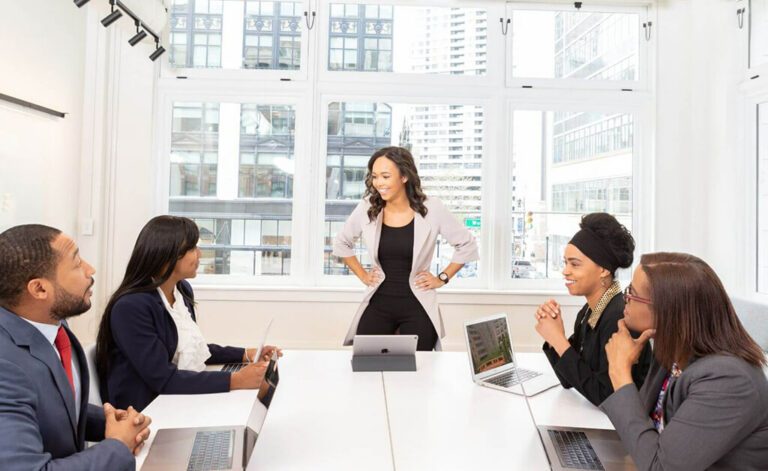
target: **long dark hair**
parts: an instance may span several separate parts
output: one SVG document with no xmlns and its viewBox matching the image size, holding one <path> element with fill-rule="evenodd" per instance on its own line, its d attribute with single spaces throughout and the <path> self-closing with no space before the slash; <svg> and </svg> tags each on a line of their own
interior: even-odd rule
<svg viewBox="0 0 768 471">
<path fill-rule="evenodd" d="M 368 211 L 369 221 L 375 220 L 386 204 L 378 192 L 373 186 L 372 170 L 375 161 L 380 157 L 385 157 L 394 163 L 397 167 L 401 176 L 407 179 L 405 184 L 406 192 L 410 207 L 424 218 L 428 211 L 424 203 L 427 198 L 422 190 L 419 176 L 414 160 L 410 151 L 404 148 L 392 146 L 379 149 L 372 155 L 368 162 L 368 172 L 365 179 L 366 190 L 364 196 L 367 197 L 371 205 Z"/>
<path fill-rule="evenodd" d="M 101 320 L 96 343 L 96 366 L 102 385 L 106 391 L 106 377 L 109 366 L 109 355 L 115 344 L 111 330 L 111 313 L 115 304 L 121 297 L 129 294 L 154 291 L 170 278 L 178 260 L 190 250 L 195 249 L 199 239 L 199 230 L 196 224 L 189 218 L 163 215 L 153 218 L 142 229 L 138 237 L 127 266 L 123 280 L 108 302 Z M 189 302 L 194 302 L 192 293 L 179 289 Z"/>
<path fill-rule="evenodd" d="M 761 349 L 743 327 L 722 283 L 712 268 L 700 258 L 684 253 L 661 253 L 643 254 L 640 264 L 650 282 L 650 295 L 656 320 L 656 331 L 653 350 L 656 358 L 662 366 L 670 370 L 672 363 L 713 354 L 732 354 L 755 366 L 765 365 L 766 361 Z"/>
</svg>

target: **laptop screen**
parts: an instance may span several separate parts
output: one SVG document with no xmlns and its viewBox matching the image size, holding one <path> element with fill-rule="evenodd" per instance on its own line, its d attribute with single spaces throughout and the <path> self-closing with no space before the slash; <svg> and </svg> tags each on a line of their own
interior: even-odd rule
<svg viewBox="0 0 768 471">
<path fill-rule="evenodd" d="M 466 325 L 468 343 L 475 375 L 513 363 L 509 333 L 506 316 Z"/>
</svg>

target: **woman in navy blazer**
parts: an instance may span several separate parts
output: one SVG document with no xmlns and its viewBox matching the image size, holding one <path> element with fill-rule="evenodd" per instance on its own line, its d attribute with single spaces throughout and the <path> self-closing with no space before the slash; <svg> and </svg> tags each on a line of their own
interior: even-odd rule
<svg viewBox="0 0 768 471">
<path fill-rule="evenodd" d="M 181 295 L 191 320 L 195 322 L 195 307 L 193 290 L 185 279 L 196 276 L 200 253 L 198 248 L 199 230 L 191 219 L 172 216 L 158 216 L 149 221 L 140 233 L 127 267 L 124 279 L 109 301 L 101 321 L 97 339 L 96 360 L 102 398 L 120 408 L 132 405 L 138 410 L 143 410 L 158 394 L 197 394 L 227 392 L 232 389 L 255 389 L 260 388 L 268 362 L 260 361 L 233 373 L 222 371 L 195 371 L 180 369 L 176 364 L 179 345 L 179 327 L 172 317 L 161 295 L 166 297 L 169 306 L 179 306 L 175 295 Z M 256 350 L 206 344 L 210 355 L 204 363 L 209 364 L 250 362 Z M 264 356 L 268 358 L 275 347 L 269 347 Z"/>
</svg>

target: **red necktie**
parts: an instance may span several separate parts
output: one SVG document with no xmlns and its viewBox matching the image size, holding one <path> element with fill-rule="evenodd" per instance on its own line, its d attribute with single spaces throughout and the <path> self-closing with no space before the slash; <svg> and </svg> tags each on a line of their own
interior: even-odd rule
<svg viewBox="0 0 768 471">
<path fill-rule="evenodd" d="M 72 370 L 71 349 L 71 345 L 70 340 L 63 326 L 60 325 L 54 344 L 60 355 L 62 365 L 72 388 L 73 394 L 75 393 L 75 389 Z"/>
</svg>

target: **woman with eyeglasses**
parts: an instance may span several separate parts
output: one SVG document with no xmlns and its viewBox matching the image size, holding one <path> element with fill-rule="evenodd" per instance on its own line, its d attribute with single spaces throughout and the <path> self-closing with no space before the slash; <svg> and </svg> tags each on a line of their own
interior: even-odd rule
<svg viewBox="0 0 768 471">
<path fill-rule="evenodd" d="M 560 305 L 552 298 L 536 310 L 536 330 L 545 341 L 543 349 L 563 387 L 574 388 L 592 403 L 598 405 L 614 391 L 609 377 L 605 345 L 618 328 L 618 322 L 623 316 L 625 301 L 616 274 L 618 268 L 628 268 L 632 265 L 635 242 L 630 232 L 612 216 L 606 213 L 591 213 L 582 218 L 579 230 L 565 247 L 563 275 L 568 294 L 584 297 L 586 302 L 577 315 L 572 336 L 566 337 Z M 632 369 L 633 382 L 639 386 L 644 380 L 652 359 L 650 345 L 646 345 Z"/>
<path fill-rule="evenodd" d="M 627 298 L 623 321 L 606 346 L 610 380 L 615 391 L 600 406 L 610 419 L 639 470 L 768 470 L 768 380 L 762 369 L 766 364 L 764 353 L 743 327 L 721 282 L 711 267 L 695 256 L 679 253 L 654 253 L 644 255 L 634 273 Z M 654 364 L 641 388 L 632 379 L 632 368 L 646 347 L 650 338 L 654 338 Z M 632 338 L 628 329 L 643 332 L 639 339 Z"/>
</svg>

